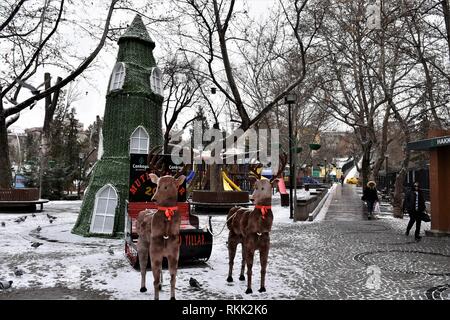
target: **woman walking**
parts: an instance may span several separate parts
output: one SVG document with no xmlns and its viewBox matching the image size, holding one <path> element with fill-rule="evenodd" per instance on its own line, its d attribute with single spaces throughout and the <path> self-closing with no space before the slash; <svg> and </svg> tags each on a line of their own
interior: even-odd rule
<svg viewBox="0 0 450 320">
<path fill-rule="evenodd" d="M 373 216 L 374 206 L 375 208 L 375 203 L 379 201 L 378 197 L 378 193 L 376 187 L 376 183 L 373 181 L 369 181 L 366 188 L 364 189 L 363 194 L 362 201 L 366 201 L 368 210 L 368 219 L 371 220 Z"/>
</svg>

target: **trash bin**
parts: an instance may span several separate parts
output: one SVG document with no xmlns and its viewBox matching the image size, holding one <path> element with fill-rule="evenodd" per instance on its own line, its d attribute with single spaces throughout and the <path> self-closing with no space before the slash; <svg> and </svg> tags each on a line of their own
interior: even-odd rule
<svg viewBox="0 0 450 320">
<path fill-rule="evenodd" d="M 281 194 L 281 206 L 284 207 L 289 207 L 290 203 L 289 205 L 289 194 L 287 193 L 285 194 Z"/>
</svg>

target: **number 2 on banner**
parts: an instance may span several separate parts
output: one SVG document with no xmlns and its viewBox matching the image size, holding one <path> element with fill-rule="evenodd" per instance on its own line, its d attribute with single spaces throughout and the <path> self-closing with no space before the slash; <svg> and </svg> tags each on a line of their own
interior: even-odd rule
<svg viewBox="0 0 450 320">
<path fill-rule="evenodd" d="M 152 196 L 154 192 L 153 193 L 153 188 L 151 187 L 147 187 L 145 193 L 146 195 L 151 196 Z"/>
</svg>

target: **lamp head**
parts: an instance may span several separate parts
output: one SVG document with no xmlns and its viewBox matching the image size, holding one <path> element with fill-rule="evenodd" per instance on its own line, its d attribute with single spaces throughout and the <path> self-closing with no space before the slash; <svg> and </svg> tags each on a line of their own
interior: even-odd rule
<svg viewBox="0 0 450 320">
<path fill-rule="evenodd" d="M 295 94 L 291 93 L 285 96 L 285 103 L 288 104 L 294 103 L 296 102 L 296 98 L 297 98 Z"/>
</svg>

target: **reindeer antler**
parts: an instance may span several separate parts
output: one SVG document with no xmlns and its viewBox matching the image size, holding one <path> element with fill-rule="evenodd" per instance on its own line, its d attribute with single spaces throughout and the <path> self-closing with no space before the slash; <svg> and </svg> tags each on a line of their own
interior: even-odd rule
<svg viewBox="0 0 450 320">
<path fill-rule="evenodd" d="M 163 156 L 158 159 L 158 155 L 162 149 L 163 148 L 159 145 L 151 149 L 151 150 L 148 156 L 148 163 L 150 170 L 152 170 L 159 176 L 161 176 L 165 173 L 164 169 Z"/>
<path fill-rule="evenodd" d="M 275 179 L 279 178 L 284 170 L 285 167 L 287 163 L 287 155 L 284 151 L 279 157 L 280 161 L 278 171 L 272 178 L 270 181 L 272 183 Z"/>
</svg>

